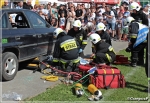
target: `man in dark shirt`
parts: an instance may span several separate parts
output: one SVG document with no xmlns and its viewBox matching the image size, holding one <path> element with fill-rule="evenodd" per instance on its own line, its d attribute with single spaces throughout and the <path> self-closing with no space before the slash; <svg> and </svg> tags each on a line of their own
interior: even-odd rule
<svg viewBox="0 0 150 103">
<path fill-rule="evenodd" d="M 76 15 L 76 20 L 80 19 L 81 20 L 83 16 L 83 12 L 81 8 L 81 5 L 79 3 L 77 6 L 77 10 L 75 11 Z"/>
<path fill-rule="evenodd" d="M 67 10 L 64 9 L 64 5 L 61 5 L 59 10 L 58 13 L 60 18 L 61 16 L 61 15 L 63 12 L 66 19 L 67 15 Z"/>
<path fill-rule="evenodd" d="M 33 8 L 31 4 L 31 2 L 32 1 L 28 0 L 27 3 L 24 3 L 23 8 L 23 9 L 27 9 L 32 10 Z"/>
</svg>

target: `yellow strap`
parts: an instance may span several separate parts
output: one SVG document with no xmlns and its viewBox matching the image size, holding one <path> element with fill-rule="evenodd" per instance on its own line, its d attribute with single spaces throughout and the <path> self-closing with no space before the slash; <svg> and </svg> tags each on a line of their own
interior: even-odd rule
<svg viewBox="0 0 150 103">
<path fill-rule="evenodd" d="M 106 56 L 109 62 L 111 62 L 111 58 L 106 52 Z"/>
<path fill-rule="evenodd" d="M 52 75 L 48 76 L 42 76 L 41 79 L 44 79 L 48 81 L 53 81 L 53 82 L 58 80 L 58 76 L 55 76 Z"/>
<path fill-rule="evenodd" d="M 131 35 L 130 38 L 137 38 L 137 36 L 135 36 Z"/>
<path fill-rule="evenodd" d="M 104 74 L 106 74 L 106 70 L 104 69 L 103 68 Z"/>
<path fill-rule="evenodd" d="M 112 74 L 114 74 L 114 69 L 112 69 Z"/>
<path fill-rule="evenodd" d="M 86 45 L 87 43 L 88 42 L 83 42 L 81 43 Z"/>
</svg>

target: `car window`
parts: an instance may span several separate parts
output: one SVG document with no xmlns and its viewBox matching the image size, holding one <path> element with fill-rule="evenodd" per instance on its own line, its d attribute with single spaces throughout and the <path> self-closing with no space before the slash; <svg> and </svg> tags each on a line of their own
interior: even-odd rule
<svg viewBox="0 0 150 103">
<path fill-rule="evenodd" d="M 13 29 L 14 28 L 18 28 L 16 29 L 23 28 L 30 28 L 29 24 L 28 23 L 26 18 L 22 12 L 15 12 L 17 13 L 14 12 L 12 13 L 7 14 L 9 15 L 9 21 Z"/>
<path fill-rule="evenodd" d="M 4 14 L 3 15 L 1 19 L 0 20 L 0 24 L 1 22 L 0 28 L 8 28 L 8 25 L 6 13 Z"/>
<path fill-rule="evenodd" d="M 33 12 L 29 11 L 26 11 L 26 14 L 31 23 L 31 24 L 33 27 L 34 28 L 47 28 L 46 25 L 46 21 L 41 17 L 37 14 Z"/>
</svg>

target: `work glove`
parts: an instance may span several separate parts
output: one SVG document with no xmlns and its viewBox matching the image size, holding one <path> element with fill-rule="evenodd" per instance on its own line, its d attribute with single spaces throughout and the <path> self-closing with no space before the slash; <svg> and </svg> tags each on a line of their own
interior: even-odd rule
<svg viewBox="0 0 150 103">
<path fill-rule="evenodd" d="M 48 55 L 47 57 L 47 61 L 52 61 L 53 60 L 53 56 L 52 55 Z"/>
<path fill-rule="evenodd" d="M 81 49 L 79 49 L 79 53 L 83 52 L 83 50 Z"/>
</svg>

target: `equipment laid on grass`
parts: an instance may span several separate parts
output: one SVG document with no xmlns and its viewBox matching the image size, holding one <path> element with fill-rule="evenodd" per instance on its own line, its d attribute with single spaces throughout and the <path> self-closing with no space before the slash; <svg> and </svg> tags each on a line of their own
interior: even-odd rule
<svg viewBox="0 0 150 103">
<path fill-rule="evenodd" d="M 116 55 L 116 61 L 115 59 L 114 64 L 130 64 L 129 59 L 128 61 L 128 57 L 126 57 L 123 55 Z"/>
<path fill-rule="evenodd" d="M 78 97 L 81 97 L 84 93 L 84 91 L 81 83 L 76 83 L 75 86 L 75 92 Z"/>
<path fill-rule="evenodd" d="M 94 74 L 90 75 L 90 83 L 94 84 L 96 87 L 100 89 L 101 88 L 105 89 L 114 88 L 124 88 L 125 86 L 125 81 L 124 77 L 121 73 L 121 72 L 118 68 L 109 66 L 103 66 L 101 67 L 96 67 L 98 68 L 95 72 Z"/>
<path fill-rule="evenodd" d="M 99 91 L 97 87 L 94 86 L 96 85 L 91 84 L 89 86 L 88 84 L 88 89 L 91 94 L 92 92 L 92 96 L 89 98 L 87 98 L 91 101 L 96 100 L 97 101 L 101 99 L 102 99 L 102 92 L 100 90 Z"/>
</svg>

